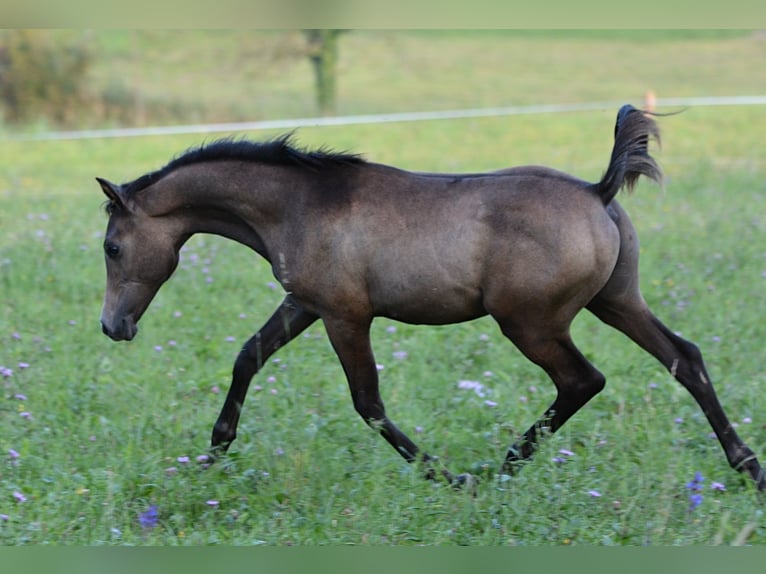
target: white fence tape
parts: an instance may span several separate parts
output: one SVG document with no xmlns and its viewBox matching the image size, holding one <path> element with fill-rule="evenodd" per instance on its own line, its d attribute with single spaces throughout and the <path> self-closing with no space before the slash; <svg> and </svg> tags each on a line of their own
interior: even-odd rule
<svg viewBox="0 0 766 574">
<path fill-rule="evenodd" d="M 304 127 L 339 126 L 349 125 L 437 120 L 571 112 L 617 109 L 626 102 L 586 103 L 515 106 L 473 109 L 430 111 L 286 119 L 245 122 L 126 128 L 47 132 L 43 133 L 13 136 L 8 139 L 14 141 L 34 141 L 132 137 L 253 131 L 272 129 L 288 130 Z M 766 105 L 766 96 L 726 96 L 718 97 L 657 98 L 655 106 L 662 107 Z"/>
</svg>

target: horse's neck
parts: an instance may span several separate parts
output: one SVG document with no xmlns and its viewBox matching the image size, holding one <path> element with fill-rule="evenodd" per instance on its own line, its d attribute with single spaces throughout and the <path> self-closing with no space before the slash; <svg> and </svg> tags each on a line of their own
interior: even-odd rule
<svg viewBox="0 0 766 574">
<path fill-rule="evenodd" d="M 223 236 L 248 246 L 268 258 L 261 234 L 268 233 L 274 217 L 274 192 L 269 193 L 269 186 L 263 185 L 263 178 L 259 178 L 258 166 L 243 170 L 233 170 L 228 162 L 216 162 L 212 164 L 190 166 L 172 174 L 156 192 L 151 194 L 153 199 L 147 209 L 151 214 L 177 217 L 182 223 L 183 233 L 188 236 L 200 233 L 208 233 Z"/>
</svg>

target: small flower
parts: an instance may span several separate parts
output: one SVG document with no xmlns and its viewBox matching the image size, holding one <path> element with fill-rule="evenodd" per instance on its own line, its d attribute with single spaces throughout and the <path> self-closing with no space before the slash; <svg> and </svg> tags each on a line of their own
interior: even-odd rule
<svg viewBox="0 0 766 574">
<path fill-rule="evenodd" d="M 233 336 L 227 336 L 225 340 L 228 342 L 235 342 L 236 340 L 237 339 Z"/>
<path fill-rule="evenodd" d="M 216 385 L 214 385 L 210 388 L 210 392 L 214 394 L 219 394 L 220 392 L 220 387 Z"/>
<path fill-rule="evenodd" d="M 30 366 L 29 363 L 23 361 L 18 363 L 18 368 L 23 370 L 24 369 L 28 368 Z"/>
<path fill-rule="evenodd" d="M 711 489 L 717 491 L 722 492 L 726 491 L 726 489 L 725 485 L 719 482 L 712 482 L 710 486 L 711 486 Z"/>
<path fill-rule="evenodd" d="M 157 352 L 161 352 L 163 349 L 164 348 L 160 345 L 156 345 L 154 348 L 155 351 Z"/>
<path fill-rule="evenodd" d="M 744 417 L 742 420 L 742 421 L 744 424 L 748 424 L 752 423 L 752 419 L 749 417 Z"/>
<path fill-rule="evenodd" d="M 209 506 L 214 508 L 219 506 L 219 502 L 218 500 L 210 499 L 212 500 L 207 500 L 206 503 Z"/>
<path fill-rule="evenodd" d="M 700 472 L 696 472 L 693 480 L 686 484 L 686 488 L 692 492 L 689 497 L 689 504 L 690 502 L 689 511 L 693 510 L 699 506 L 702 503 L 703 499 L 701 492 L 703 488 L 704 478 Z"/>
<path fill-rule="evenodd" d="M 702 485 L 705 479 L 698 470 L 695 475 L 693 480 L 686 484 L 686 488 L 691 490 L 698 491 L 702 489 Z"/>
<path fill-rule="evenodd" d="M 690 501 L 690 510 L 692 510 L 696 508 L 701 504 L 703 500 L 703 496 L 699 493 L 695 493 L 695 494 L 690 495 L 689 499 Z"/>
<path fill-rule="evenodd" d="M 473 390 L 480 398 L 485 396 L 484 390 L 483 392 L 484 386 L 480 382 L 471 380 L 460 380 L 457 385 L 459 389 L 464 390 Z"/>
<path fill-rule="evenodd" d="M 151 529 L 157 526 L 158 520 L 158 509 L 156 505 L 151 505 L 147 510 L 139 515 L 139 523 L 143 529 Z"/>
<path fill-rule="evenodd" d="M 276 383 L 276 379 L 277 380 L 275 376 L 269 376 L 267 379 L 267 383 L 271 383 L 270 384 Z"/>
<path fill-rule="evenodd" d="M 174 476 L 178 471 L 177 467 L 173 466 L 172 466 L 165 469 L 165 474 L 168 476 Z"/>
<path fill-rule="evenodd" d="M 13 374 L 13 370 L 9 368 L 2 366 L 0 366 L 0 376 L 7 378 L 11 377 Z"/>
<path fill-rule="evenodd" d="M 419 434 L 424 432 L 424 428 L 421 426 L 416 426 L 414 430 L 415 430 L 415 432 Z"/>
<path fill-rule="evenodd" d="M 277 447 L 274 451 L 274 454 L 278 456 L 282 456 L 284 455 L 284 451 L 281 447 Z"/>
<path fill-rule="evenodd" d="M 674 419 L 674 422 L 677 424 L 682 424 L 683 422 L 683 418 L 679 417 L 678 417 Z"/>
<path fill-rule="evenodd" d="M 21 503 L 25 502 L 27 500 L 26 496 L 22 493 L 18 491 L 14 491 L 13 494 L 14 499 L 18 502 Z"/>
<path fill-rule="evenodd" d="M 596 490 L 592 489 L 588 491 L 588 494 L 593 498 L 597 498 L 602 496 L 600 492 Z"/>
<path fill-rule="evenodd" d="M 559 452 L 559 454 L 569 457 L 574 456 L 575 453 L 572 451 L 565 449 L 560 449 Z"/>
<path fill-rule="evenodd" d="M 210 461 L 210 456 L 206 454 L 203 454 L 196 457 L 197 462 L 202 463 L 206 463 Z"/>
<path fill-rule="evenodd" d="M 392 325 L 386 328 L 386 332 L 390 334 L 392 334 L 396 332 L 396 327 Z"/>
<path fill-rule="evenodd" d="M 15 449 L 11 448 L 8 450 L 9 456 L 12 460 L 18 459 L 20 455 L 19 454 Z"/>
<path fill-rule="evenodd" d="M 31 413 L 26 411 L 23 411 L 19 413 L 20 416 L 25 419 L 31 419 L 32 417 Z"/>
<path fill-rule="evenodd" d="M 407 358 L 409 354 L 405 351 L 396 351 L 394 352 L 393 353 L 393 358 L 397 360 L 403 360 Z"/>
<path fill-rule="evenodd" d="M 484 403 L 487 406 L 491 408 L 493 408 L 497 406 L 498 404 L 497 402 L 489 400 L 485 400 Z"/>
<path fill-rule="evenodd" d="M 189 456 L 180 456 L 178 457 L 177 458 L 177 462 L 181 464 L 187 464 L 190 460 Z"/>
<path fill-rule="evenodd" d="M 6 522 L 9 521 L 9 515 L 5 514 L 0 514 L 0 521 Z"/>
<path fill-rule="evenodd" d="M 14 394 L 14 398 L 21 401 L 25 401 L 27 400 L 27 396 L 23 394 L 19 393 L 15 393 L 17 394 Z"/>
<path fill-rule="evenodd" d="M 552 457 L 552 459 L 551 459 L 553 462 L 558 464 L 562 464 L 566 462 L 566 459 L 565 459 L 561 457 Z"/>
<path fill-rule="evenodd" d="M 519 397 L 519 402 L 523 403 L 527 403 L 528 399 L 526 396 L 523 395 Z"/>
</svg>

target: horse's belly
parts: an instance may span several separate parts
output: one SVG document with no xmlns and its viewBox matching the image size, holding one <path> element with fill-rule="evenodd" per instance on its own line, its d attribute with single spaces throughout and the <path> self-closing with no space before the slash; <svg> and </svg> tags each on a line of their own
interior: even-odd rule
<svg viewBox="0 0 766 574">
<path fill-rule="evenodd" d="M 422 324 L 447 324 L 470 320 L 486 314 L 482 302 L 482 295 L 479 286 L 463 277 L 452 277 L 436 272 L 430 273 L 424 268 L 405 275 L 401 270 L 377 281 L 371 281 L 368 285 L 368 293 L 374 314 L 409 323 Z"/>
</svg>

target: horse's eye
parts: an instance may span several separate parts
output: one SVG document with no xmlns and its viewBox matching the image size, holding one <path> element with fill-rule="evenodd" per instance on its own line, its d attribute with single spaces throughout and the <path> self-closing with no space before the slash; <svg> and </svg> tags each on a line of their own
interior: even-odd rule
<svg viewBox="0 0 766 574">
<path fill-rule="evenodd" d="M 105 254 L 110 258 L 115 258 L 119 254 L 120 250 L 119 246 L 113 243 L 105 243 L 104 248 Z"/>
</svg>

